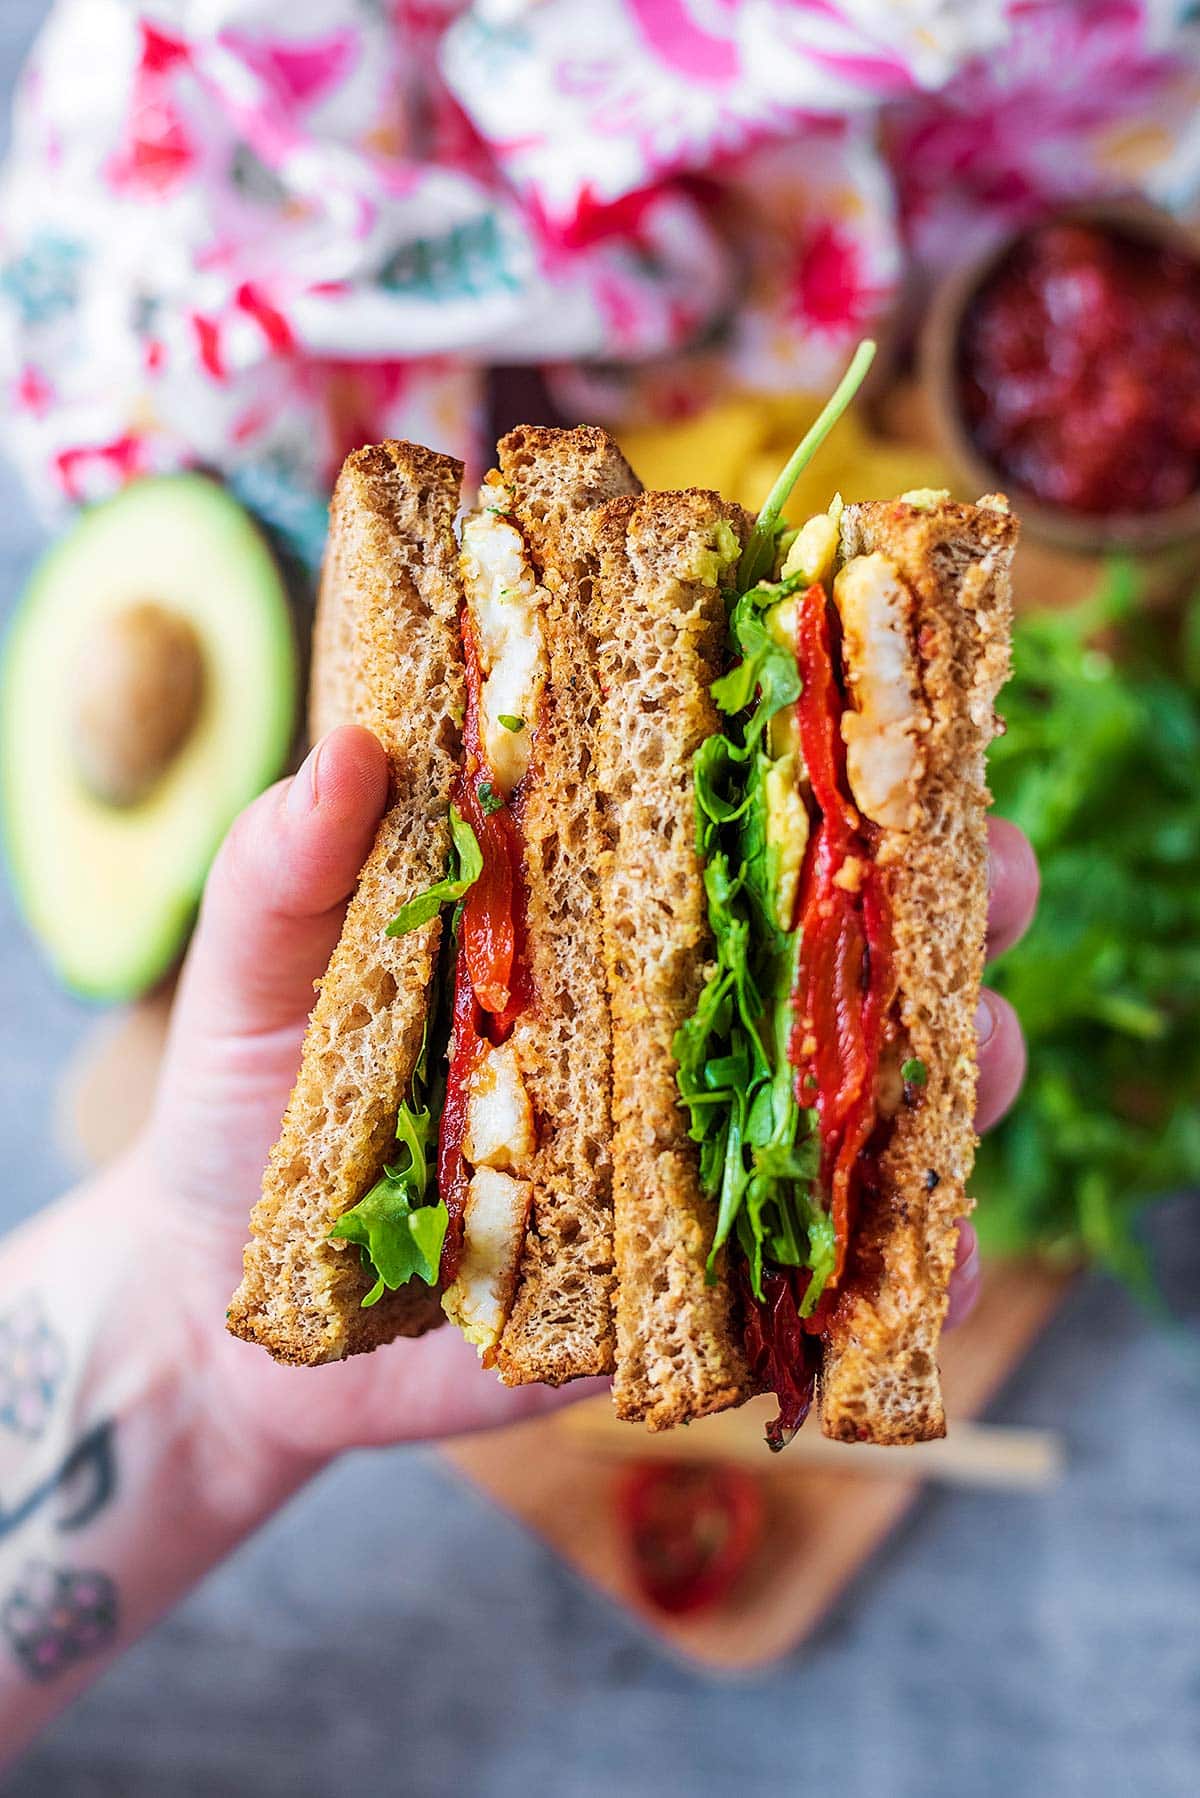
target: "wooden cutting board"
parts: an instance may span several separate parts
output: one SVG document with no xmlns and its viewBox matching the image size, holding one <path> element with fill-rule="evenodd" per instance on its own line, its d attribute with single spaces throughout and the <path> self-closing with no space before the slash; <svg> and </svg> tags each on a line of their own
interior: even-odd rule
<svg viewBox="0 0 1200 1798">
<path fill-rule="evenodd" d="M 935 1473 L 939 1444 L 908 1451 L 820 1443 L 820 1456 L 804 1457 L 804 1432 L 778 1457 L 763 1447 L 761 1478 L 766 1502 L 769 1554 L 760 1554 L 725 1602 L 694 1616 L 669 1617 L 645 1605 L 635 1587 L 616 1494 L 628 1466 L 596 1452 L 566 1420 L 552 1417 L 453 1443 L 442 1450 L 445 1459 L 485 1494 L 525 1524 L 607 1596 L 631 1611 L 646 1628 L 677 1654 L 720 1675 L 747 1671 L 776 1659 L 802 1642 L 914 1502 L 924 1483 L 918 1459 L 928 1452 Z M 981 1299 L 971 1319 L 943 1342 L 943 1373 L 951 1435 L 957 1422 L 977 1416 L 1059 1304 L 1070 1276 L 1035 1263 L 994 1264 L 986 1273 Z M 689 1462 L 702 1439 L 711 1442 L 715 1461 L 734 1430 L 743 1446 L 751 1409 L 761 1426 L 772 1411 L 767 1399 L 738 1413 L 699 1421 L 687 1429 Z M 887 1473 L 889 1455 L 902 1457 L 902 1472 Z M 670 1439 L 650 1439 L 657 1460 Z M 587 1403 L 608 1407 L 604 1397 Z"/>
</svg>

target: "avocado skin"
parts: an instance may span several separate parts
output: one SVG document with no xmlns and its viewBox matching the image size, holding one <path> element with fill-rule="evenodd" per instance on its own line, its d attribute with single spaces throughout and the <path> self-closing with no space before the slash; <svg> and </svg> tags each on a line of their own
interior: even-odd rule
<svg viewBox="0 0 1200 1798">
<path fill-rule="evenodd" d="M 147 478 L 82 514 L 35 568 L 12 621 L 0 661 L 0 830 L 18 903 L 60 980 L 78 996 L 104 1004 L 132 999 L 153 987 L 172 967 L 187 939 L 211 859 L 235 814 L 286 767 L 297 724 L 298 656 L 287 585 L 261 533 L 241 506 L 218 483 L 196 473 Z M 117 810 L 89 794 L 71 758 L 70 670 L 79 647 L 100 616 L 149 599 L 185 616 L 197 632 L 205 658 L 205 698 L 197 725 L 179 756 L 143 802 Z"/>
</svg>

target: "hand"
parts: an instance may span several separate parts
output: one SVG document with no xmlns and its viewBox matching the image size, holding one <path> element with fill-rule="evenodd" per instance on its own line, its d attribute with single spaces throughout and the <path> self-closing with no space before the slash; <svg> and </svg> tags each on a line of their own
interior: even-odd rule
<svg viewBox="0 0 1200 1798">
<path fill-rule="evenodd" d="M 212 1401 L 232 1431 L 266 1438 L 318 1460 L 349 1446 L 430 1437 L 525 1417 L 563 1399 L 541 1387 L 508 1389 L 479 1367 L 474 1350 L 450 1327 L 384 1352 L 313 1370 L 279 1368 L 261 1351 L 230 1339 L 220 1325 L 238 1277 L 247 1219 L 295 1074 L 313 990 L 340 932 L 343 913 L 386 803 L 387 773 L 384 754 L 368 731 L 346 726 L 322 740 L 292 781 L 280 783 L 254 802 L 234 824 L 213 869 L 179 991 L 154 1119 L 138 1156 L 157 1199 L 156 1229 L 167 1237 L 157 1252 L 173 1270 L 179 1304 L 187 1308 L 201 1368 L 212 1382 Z M 1032 855 L 1020 834 L 1003 824 L 993 826 L 992 948 L 1006 947 L 1030 920 L 1038 882 Z M 1012 1008 L 990 994 L 980 1012 L 991 1027 L 980 1049 L 980 1118 L 994 1123 L 1017 1094 L 1025 1056 Z M 974 1233 L 964 1226 L 952 1298 L 952 1313 L 960 1318 L 973 1300 L 979 1277 Z"/>
<path fill-rule="evenodd" d="M 994 819 L 989 822 L 989 916 L 987 949 L 989 960 L 1013 945 L 1024 933 L 1034 916 L 1039 888 L 1039 872 L 1033 850 L 1022 832 L 1006 820 Z M 981 1132 L 992 1128 L 1007 1113 L 1019 1093 L 1026 1069 L 1026 1051 L 1017 1015 L 1005 998 L 984 988 L 977 1015 L 978 1055 L 977 1127 Z M 980 1289 L 981 1273 L 977 1234 L 969 1222 L 960 1223 L 958 1247 L 946 1323 L 948 1329 L 963 1321 L 973 1308 Z"/>
</svg>

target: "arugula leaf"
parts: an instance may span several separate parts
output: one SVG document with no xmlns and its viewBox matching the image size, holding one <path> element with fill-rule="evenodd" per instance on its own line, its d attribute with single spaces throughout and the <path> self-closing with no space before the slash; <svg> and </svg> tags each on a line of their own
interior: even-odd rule
<svg viewBox="0 0 1200 1798">
<path fill-rule="evenodd" d="M 1100 590 L 1079 607 L 1021 618 L 1014 633 L 1014 675 L 1001 700 L 1008 728 L 989 753 L 989 778 L 999 811 L 1028 831 L 1042 867 L 1039 911 L 1026 938 L 1000 958 L 989 977 L 1020 1013 L 1029 1045 L 1029 1075 L 1018 1107 L 981 1145 L 975 1181 L 981 1200 L 977 1218 L 985 1247 L 1007 1253 L 1036 1248 L 1091 1256 L 1145 1292 L 1149 1269 L 1135 1229 L 1140 1208 L 1156 1194 L 1200 1184 L 1200 662 L 1200 598 L 1192 604 L 1180 630 L 1137 610 L 1136 582 L 1127 564 L 1113 564 Z"/>
<path fill-rule="evenodd" d="M 386 928 L 386 934 L 391 937 L 403 935 L 433 918 L 444 903 L 461 900 L 480 875 L 483 865 L 482 853 L 472 827 L 461 815 L 455 806 L 450 806 L 451 837 L 450 868 L 443 879 L 405 903 Z"/>
<path fill-rule="evenodd" d="M 361 1245 L 378 1278 L 362 1302 L 364 1308 L 375 1305 L 387 1290 L 396 1290 L 416 1276 L 430 1286 L 437 1285 L 442 1247 L 448 1223 L 448 1212 L 444 1202 L 413 1208 L 405 1186 L 393 1182 L 385 1175 L 352 1210 L 344 1214 L 330 1234 Z"/>
<path fill-rule="evenodd" d="M 768 841 L 769 810 L 766 781 L 772 764 L 769 757 L 761 753 L 756 755 L 749 771 L 746 805 L 741 814 L 738 837 L 744 889 L 751 906 L 754 931 L 770 953 L 778 953 L 782 949 L 783 934 L 777 927 L 775 896 L 778 878 L 779 853 Z"/>
<path fill-rule="evenodd" d="M 781 933 L 774 920 L 772 856 L 768 853 L 765 778 L 772 762 L 761 746 L 770 717 L 799 697 L 801 684 L 795 654 L 776 642 L 764 623 L 764 612 L 799 586 L 799 578 L 758 584 L 739 598 L 730 615 L 731 648 L 742 658 L 713 688 L 714 699 L 731 720 L 729 731 L 708 738 L 697 753 L 694 769 L 698 853 L 703 857 L 708 914 L 716 945 L 716 965 L 692 1017 L 677 1033 L 674 1045 L 680 1098 L 690 1112 L 690 1137 L 699 1145 L 701 1186 L 717 1202 L 718 1216 L 706 1277 L 716 1280 L 716 1256 L 734 1233 L 747 1256 L 753 1290 L 761 1298 L 765 1260 L 812 1270 L 804 1304 L 813 1306 L 833 1267 L 831 1225 L 812 1193 L 819 1174 L 819 1131 L 814 1111 L 798 1106 L 787 1052 L 797 936 Z"/>
<path fill-rule="evenodd" d="M 502 796 L 496 793 L 490 781 L 481 781 L 476 788 L 476 795 L 482 810 L 486 817 L 503 808 L 505 802 Z"/>
<path fill-rule="evenodd" d="M 728 823 L 740 817 L 750 802 L 750 794 L 743 789 L 739 764 L 746 760 L 745 752 L 729 738 L 715 733 L 704 741 L 694 759 L 694 782 L 698 854 L 704 857 L 716 839 L 716 826 Z"/>
<path fill-rule="evenodd" d="M 376 1281 L 362 1301 L 363 1308 L 375 1305 L 387 1290 L 395 1290 L 415 1277 L 434 1287 L 438 1283 L 441 1254 L 448 1223 L 448 1209 L 435 1190 L 438 1125 L 445 1098 L 445 1062 L 449 1033 L 455 950 L 450 938 L 444 937 L 434 990 L 435 1000 L 412 1075 L 408 1100 L 399 1107 L 395 1135 L 401 1151 L 359 1202 L 340 1217 L 329 1236 L 357 1244 Z M 430 1079 L 430 1060 L 436 1070 Z"/>
<path fill-rule="evenodd" d="M 746 711 L 758 693 L 757 704 L 742 725 L 742 740 L 747 749 L 757 743 L 772 715 L 799 697 L 801 684 L 795 655 L 774 641 L 761 618 L 766 606 L 795 589 L 799 580 L 769 585 L 761 584 L 739 598 L 729 619 L 733 645 L 743 658 L 711 687 L 713 697 L 724 714 L 736 716 Z"/>
<path fill-rule="evenodd" d="M 436 1150 L 437 1125 L 430 1108 L 403 1104 L 398 1111 L 396 1137 L 404 1154 L 385 1169 L 381 1177 L 358 1204 L 341 1216 L 329 1236 L 356 1243 L 363 1249 L 378 1279 L 363 1301 L 364 1308 L 375 1304 L 386 1290 L 395 1290 L 417 1276 L 430 1286 L 436 1285 L 442 1246 L 449 1218 L 445 1202 L 424 1203 Z M 413 1086 L 416 1091 L 423 1071 L 424 1049 Z"/>
<path fill-rule="evenodd" d="M 498 721 L 504 729 L 514 734 L 519 733 L 525 729 L 525 722 L 523 718 L 513 714 L 498 714 Z"/>
<path fill-rule="evenodd" d="M 739 569 L 739 585 L 743 591 L 749 590 L 766 574 L 774 557 L 783 509 L 799 477 L 857 393 L 874 359 L 877 347 L 871 339 L 860 343 L 844 376 L 828 402 L 781 472 L 760 512 L 745 547 Z"/>
</svg>

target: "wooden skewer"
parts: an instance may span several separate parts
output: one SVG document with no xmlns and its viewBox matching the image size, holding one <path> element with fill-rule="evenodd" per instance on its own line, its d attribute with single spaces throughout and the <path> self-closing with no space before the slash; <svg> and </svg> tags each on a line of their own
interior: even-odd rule
<svg viewBox="0 0 1200 1798">
<path fill-rule="evenodd" d="M 1060 1478 L 1066 1461 L 1061 1437 L 1050 1431 L 952 1421 L 947 1438 L 917 1445 L 881 1449 L 826 1440 L 811 1425 L 802 1430 L 782 1454 L 774 1457 L 765 1446 L 762 1432 L 769 1407 L 755 1404 L 655 1436 L 617 1420 L 606 1399 L 589 1400 L 558 1413 L 557 1425 L 569 1435 L 573 1444 L 610 1460 L 729 1461 L 768 1475 L 813 1469 L 874 1477 L 934 1480 L 971 1487 L 1017 1490 L 1045 1489 Z"/>
</svg>

